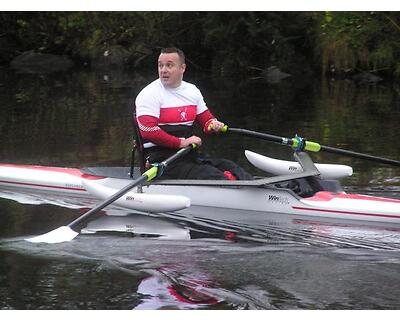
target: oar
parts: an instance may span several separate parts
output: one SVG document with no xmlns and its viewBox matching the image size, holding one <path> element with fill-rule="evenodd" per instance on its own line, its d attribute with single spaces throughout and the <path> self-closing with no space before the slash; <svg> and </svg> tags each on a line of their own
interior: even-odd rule
<svg viewBox="0 0 400 320">
<path fill-rule="evenodd" d="M 85 219 L 101 210 L 118 199 L 133 188 L 142 184 L 147 181 L 150 181 L 161 175 L 169 164 L 189 153 L 196 145 L 191 145 L 180 150 L 159 164 L 149 169 L 141 175 L 142 176 L 132 182 L 117 192 L 111 197 L 90 210 L 66 226 L 62 226 L 45 234 L 27 239 L 26 240 L 30 242 L 35 242 L 56 243 L 70 241 L 76 237 L 79 233 L 73 230 L 72 228 Z"/>
<path fill-rule="evenodd" d="M 224 126 L 220 132 L 230 132 L 235 133 L 246 136 L 253 137 L 285 145 L 288 145 L 298 151 L 310 151 L 315 152 L 324 151 L 330 153 L 344 155 L 352 157 L 391 165 L 400 166 L 400 161 L 396 160 L 379 157 L 362 153 L 321 145 L 319 143 L 308 141 L 307 140 L 297 136 L 294 138 L 286 138 L 264 133 L 262 133 L 245 129 L 235 128 L 229 128 L 228 126 Z"/>
</svg>

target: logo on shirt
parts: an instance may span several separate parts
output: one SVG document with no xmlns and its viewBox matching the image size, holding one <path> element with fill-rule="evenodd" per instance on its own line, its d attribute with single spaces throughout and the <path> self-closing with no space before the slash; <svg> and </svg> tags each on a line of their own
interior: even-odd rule
<svg viewBox="0 0 400 320">
<path fill-rule="evenodd" d="M 187 107 L 183 107 L 185 108 L 178 108 L 178 112 L 180 113 L 180 120 L 183 121 L 187 121 Z"/>
</svg>

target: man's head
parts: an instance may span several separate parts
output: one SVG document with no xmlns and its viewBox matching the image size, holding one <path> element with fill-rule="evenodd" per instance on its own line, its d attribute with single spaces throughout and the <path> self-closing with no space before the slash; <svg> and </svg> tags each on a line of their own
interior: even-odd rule
<svg viewBox="0 0 400 320">
<path fill-rule="evenodd" d="M 186 67 L 185 60 L 185 56 L 182 50 L 175 48 L 165 48 L 161 50 L 158 61 L 158 69 L 159 77 L 163 85 L 167 87 L 174 88 L 178 87 L 181 84 Z"/>
</svg>

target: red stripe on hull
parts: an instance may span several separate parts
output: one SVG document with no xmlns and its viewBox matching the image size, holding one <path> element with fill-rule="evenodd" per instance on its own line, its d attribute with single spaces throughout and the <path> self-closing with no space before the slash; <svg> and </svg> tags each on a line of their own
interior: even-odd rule
<svg viewBox="0 0 400 320">
<path fill-rule="evenodd" d="M 33 187 L 48 188 L 60 190 L 60 189 L 63 190 L 75 191 L 86 192 L 86 190 L 82 188 L 65 187 L 59 186 L 48 185 L 38 184 L 29 183 L 15 182 L 0 180 L 0 183 L 8 184 L 13 185 L 26 186 Z"/>
<path fill-rule="evenodd" d="M 380 217 L 389 218 L 400 218 L 400 215 L 393 215 L 379 214 L 369 213 L 357 212 L 343 211 L 324 209 L 311 208 L 301 207 L 297 207 L 293 206 L 292 209 L 297 210 L 307 211 L 322 212 L 328 213 L 343 214 L 351 215 L 368 216 Z"/>
<path fill-rule="evenodd" d="M 0 168 L 9 168 L 26 169 L 38 171 L 46 171 L 51 172 L 64 173 L 70 175 L 75 176 L 86 179 L 95 180 L 104 179 L 105 177 L 104 176 L 100 176 L 92 175 L 84 173 L 80 170 L 75 168 L 71 168 L 53 167 L 46 166 L 24 165 L 4 164 L 0 164 Z"/>
<path fill-rule="evenodd" d="M 329 201 L 333 199 L 354 199 L 359 200 L 374 201 L 385 202 L 396 203 L 400 203 L 400 200 L 396 199 L 391 199 L 387 198 L 370 196 L 364 195 L 354 194 L 350 194 L 342 193 L 336 194 L 326 191 L 321 191 L 317 193 L 313 196 L 305 199 L 305 200 L 310 201 Z"/>
</svg>

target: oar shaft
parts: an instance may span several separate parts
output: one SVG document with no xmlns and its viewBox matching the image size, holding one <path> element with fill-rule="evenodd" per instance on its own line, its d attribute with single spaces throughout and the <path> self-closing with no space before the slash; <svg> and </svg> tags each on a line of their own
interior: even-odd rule
<svg viewBox="0 0 400 320">
<path fill-rule="evenodd" d="M 387 164 L 393 165 L 400 166 L 400 161 L 391 159 L 384 158 L 366 154 L 355 152 L 353 151 L 340 149 L 327 146 L 321 145 L 321 151 L 323 151 L 335 154 L 339 154 L 361 159 Z"/>
<path fill-rule="evenodd" d="M 226 130 L 246 136 L 253 137 L 255 137 L 261 139 L 282 144 L 287 144 L 284 140 L 285 138 L 273 135 L 258 132 L 245 129 L 237 128 L 233 128 L 227 127 Z"/>
<path fill-rule="evenodd" d="M 287 138 L 249 130 L 237 128 L 230 128 L 226 126 L 220 131 L 224 132 L 228 132 L 226 131 L 237 133 L 246 136 L 253 137 L 281 144 L 292 146 L 296 150 L 302 150 L 316 152 L 323 151 L 331 153 L 349 156 L 356 158 L 372 161 L 380 163 L 393 165 L 400 166 L 400 161 L 370 155 L 347 150 L 320 145 L 318 143 L 307 141 L 296 136 L 295 138 Z"/>
<path fill-rule="evenodd" d="M 196 145 L 194 144 L 191 145 L 186 147 L 179 150 L 174 154 L 165 160 L 160 164 L 164 166 L 165 167 L 166 167 L 171 163 L 189 153 L 192 149 L 196 148 Z"/>
</svg>

